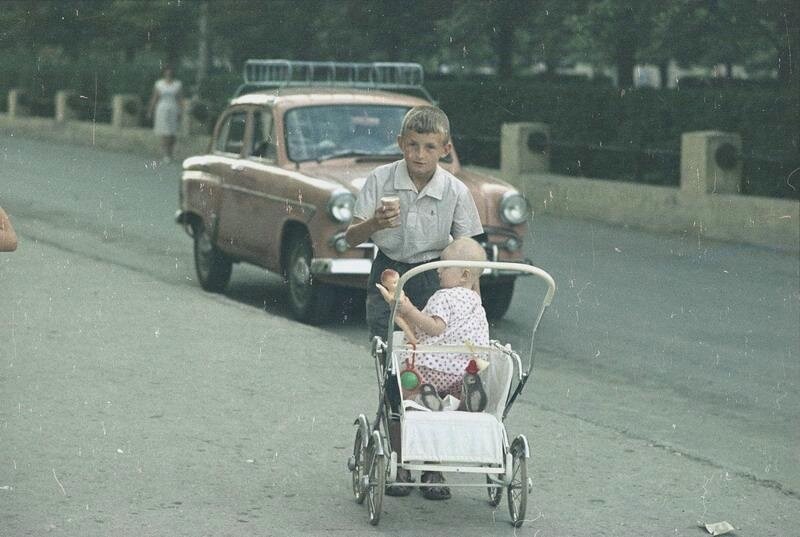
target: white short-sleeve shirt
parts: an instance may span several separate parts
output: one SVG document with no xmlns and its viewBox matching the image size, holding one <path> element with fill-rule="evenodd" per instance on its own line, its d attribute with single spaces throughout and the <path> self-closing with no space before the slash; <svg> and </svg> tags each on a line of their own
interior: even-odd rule
<svg viewBox="0 0 800 537">
<path fill-rule="evenodd" d="M 443 333 L 435 337 L 418 330 L 417 335 L 418 345 L 463 345 L 467 343 L 482 346 L 489 345 L 489 329 L 485 311 L 482 305 L 481 297 L 475 291 L 462 287 L 443 288 L 431 296 L 423 310 L 426 314 L 441 318 L 445 323 L 446 327 Z M 416 358 L 416 363 L 445 373 L 456 374 L 463 374 L 471 356 L 464 354 L 422 354 Z"/>
<path fill-rule="evenodd" d="M 397 261 L 408 263 L 418 263 L 437 258 L 452 238 L 470 237 L 484 233 L 475 203 L 469 190 L 459 179 L 439 166 L 430 180 L 419 193 L 408 173 L 405 161 L 400 160 L 376 168 L 368 177 L 355 202 L 354 217 L 363 220 L 371 219 L 383 196 L 396 196 L 400 198 L 401 226 L 376 231 L 372 236 L 372 240 L 384 254 Z"/>
</svg>

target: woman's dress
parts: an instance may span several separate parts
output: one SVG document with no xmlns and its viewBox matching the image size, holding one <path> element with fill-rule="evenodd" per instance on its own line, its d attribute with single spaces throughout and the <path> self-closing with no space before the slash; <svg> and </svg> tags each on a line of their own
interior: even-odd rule
<svg viewBox="0 0 800 537">
<path fill-rule="evenodd" d="M 155 84 L 155 89 L 158 93 L 158 101 L 155 109 L 154 124 L 154 134 L 161 136 L 176 136 L 178 131 L 180 116 L 180 107 L 178 99 L 182 88 L 181 82 L 176 80 L 169 82 L 163 79 L 159 79 Z"/>
</svg>

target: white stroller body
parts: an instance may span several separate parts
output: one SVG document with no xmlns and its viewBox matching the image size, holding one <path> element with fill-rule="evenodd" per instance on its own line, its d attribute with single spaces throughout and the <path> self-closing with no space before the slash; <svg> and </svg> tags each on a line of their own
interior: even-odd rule
<svg viewBox="0 0 800 537">
<path fill-rule="evenodd" d="M 533 347 L 525 370 L 517 352 L 494 341 L 488 346 L 460 346 L 446 345 L 413 347 L 405 344 L 402 332 L 390 332 L 385 342 L 376 336 L 372 347 L 379 387 L 379 409 L 371 425 L 362 413 L 355 421 L 356 431 L 353 454 L 348 463 L 352 476 L 353 492 L 358 503 L 367 500 L 370 522 L 374 525 L 379 522 L 385 486 L 389 483 L 398 486 L 418 486 L 413 483 L 395 482 L 399 469 L 485 476 L 479 483 L 447 483 L 452 487 L 487 487 L 490 506 L 497 506 L 501 501 L 503 488 L 507 490 L 509 510 L 512 524 L 518 528 L 523 523 L 531 481 L 527 475 L 527 460 L 530 456 L 530 449 L 525 435 L 519 435 L 510 442 L 503 422 L 515 399 L 521 392 L 531 372 L 533 360 Z M 414 353 L 467 353 L 488 361 L 489 365 L 480 375 L 487 397 L 487 404 L 484 412 L 468 412 L 453 410 L 431 412 L 410 400 L 403 400 L 393 416 L 386 394 L 387 383 L 396 383 L 399 393 L 403 393 L 399 374 L 402 364 Z M 436 261 L 416 267 L 402 276 L 395 292 L 395 298 L 399 297 L 405 282 L 420 272 L 451 266 L 523 272 L 537 276 L 547 283 L 548 289 L 534 322 L 533 334 L 555 291 L 555 283 L 549 274 L 539 268 L 515 263 L 451 261 Z M 389 434 L 389 419 L 400 420 L 402 457 L 392 450 Z M 392 310 L 390 322 L 392 328 L 396 311 Z"/>
</svg>

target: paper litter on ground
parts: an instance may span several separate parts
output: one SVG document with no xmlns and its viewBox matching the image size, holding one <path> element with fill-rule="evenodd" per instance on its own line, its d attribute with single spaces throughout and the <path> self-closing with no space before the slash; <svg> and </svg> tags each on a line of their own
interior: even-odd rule
<svg viewBox="0 0 800 537">
<path fill-rule="evenodd" d="M 731 532 L 735 530 L 735 529 L 731 524 L 726 521 L 721 521 L 723 522 L 705 524 L 701 523 L 697 523 L 700 527 L 705 529 L 710 535 L 714 536 L 723 535 Z"/>
</svg>

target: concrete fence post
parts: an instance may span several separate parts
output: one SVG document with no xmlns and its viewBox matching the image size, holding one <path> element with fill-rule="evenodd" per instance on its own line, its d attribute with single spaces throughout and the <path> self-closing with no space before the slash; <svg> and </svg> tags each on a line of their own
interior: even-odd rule
<svg viewBox="0 0 800 537">
<path fill-rule="evenodd" d="M 75 109 L 71 107 L 71 101 L 75 94 L 75 92 L 70 90 L 61 90 L 56 93 L 55 100 L 55 121 L 60 122 L 70 121 L 77 118 L 77 113 Z"/>
<path fill-rule="evenodd" d="M 119 128 L 126 128 L 139 126 L 139 114 L 142 106 L 140 96 L 131 94 L 118 94 L 113 96 L 112 103 L 112 126 Z"/>
<path fill-rule="evenodd" d="M 10 118 L 30 116 L 30 108 L 24 104 L 25 92 L 19 89 L 11 89 L 8 93 L 8 115 Z"/>
<path fill-rule="evenodd" d="M 524 123 L 504 123 L 501 128 L 501 172 L 506 177 L 513 177 L 523 173 L 545 173 L 549 171 L 550 148 L 550 130 L 548 124 L 528 122 Z"/>
<path fill-rule="evenodd" d="M 681 142 L 681 168 L 680 187 L 681 191 L 694 194 L 719 193 L 729 194 L 741 192 L 742 166 L 741 152 L 742 148 L 741 138 L 738 134 L 716 131 L 684 132 Z"/>
</svg>

